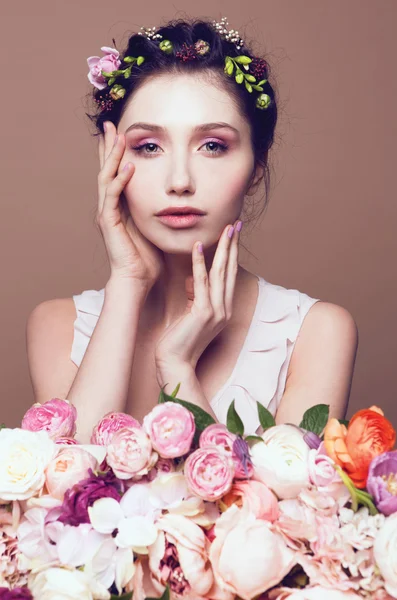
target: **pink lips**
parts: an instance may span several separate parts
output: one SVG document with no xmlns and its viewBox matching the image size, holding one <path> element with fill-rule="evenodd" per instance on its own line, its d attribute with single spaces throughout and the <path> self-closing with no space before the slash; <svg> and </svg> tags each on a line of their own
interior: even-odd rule
<svg viewBox="0 0 397 600">
<path fill-rule="evenodd" d="M 191 227 L 198 223 L 199 221 L 204 215 L 189 213 L 191 214 L 175 215 L 176 214 L 162 215 L 158 216 L 160 221 L 172 228 L 178 229 Z"/>
</svg>

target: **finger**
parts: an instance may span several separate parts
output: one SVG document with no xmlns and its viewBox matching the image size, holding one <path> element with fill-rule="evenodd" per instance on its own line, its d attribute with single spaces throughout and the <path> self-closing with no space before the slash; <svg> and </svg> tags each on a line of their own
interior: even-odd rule
<svg viewBox="0 0 397 600">
<path fill-rule="evenodd" d="M 106 121 L 105 142 L 105 149 L 104 160 L 106 161 L 110 154 L 113 148 L 115 138 L 116 138 L 117 134 L 117 130 L 114 124 L 110 121 Z"/>
<path fill-rule="evenodd" d="M 193 286 L 193 292 L 194 304 L 205 314 L 210 311 L 212 311 L 209 292 L 209 280 L 205 262 L 204 253 L 199 251 L 199 246 L 202 242 L 196 242 L 193 247 L 192 256 Z M 186 285 L 190 285 L 188 281 Z"/>
<path fill-rule="evenodd" d="M 210 292 L 211 304 L 218 315 L 225 315 L 225 291 L 229 251 L 231 243 L 231 239 L 229 236 L 229 232 L 234 230 L 230 223 L 224 230 L 220 238 L 215 254 L 210 272 Z"/>
<path fill-rule="evenodd" d="M 104 146 L 105 144 L 103 134 L 99 135 L 98 152 L 99 157 L 100 167 L 102 170 L 104 163 Z"/>
<path fill-rule="evenodd" d="M 239 232 L 236 225 L 241 221 L 237 220 L 235 224 L 234 234 L 230 244 L 225 287 L 225 303 L 226 317 L 230 318 L 233 311 L 233 301 L 235 289 L 237 273 L 238 271 L 239 241 L 241 228 L 242 226 L 242 221 Z"/>
<path fill-rule="evenodd" d="M 120 172 L 107 187 L 102 212 L 105 216 L 112 215 L 115 210 L 120 211 L 119 201 L 122 191 L 132 175 L 135 166 L 131 163 L 126 163 L 125 167 Z"/>
</svg>

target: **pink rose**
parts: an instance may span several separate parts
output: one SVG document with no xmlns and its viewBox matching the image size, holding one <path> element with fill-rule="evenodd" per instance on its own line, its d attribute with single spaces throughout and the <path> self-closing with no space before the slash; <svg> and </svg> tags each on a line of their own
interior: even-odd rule
<svg viewBox="0 0 397 600">
<path fill-rule="evenodd" d="M 236 505 L 232 505 L 220 516 L 215 525 L 215 538 L 210 547 L 210 560 L 213 568 L 214 576 L 220 587 L 237 595 L 243 600 L 249 600 L 278 584 L 297 562 L 297 554 L 287 547 L 281 535 L 272 531 L 271 526 L 267 521 L 256 519 L 254 514 L 245 508 L 239 509 Z"/>
<path fill-rule="evenodd" d="M 35 431 L 45 430 L 53 440 L 63 437 L 73 437 L 76 432 L 76 424 L 77 412 L 75 407 L 67 400 L 54 398 L 44 403 L 34 403 L 32 407 L 27 410 L 22 420 L 21 428 L 26 430 Z"/>
<path fill-rule="evenodd" d="M 188 486 L 193 493 L 205 500 L 212 501 L 219 499 L 230 490 L 233 482 L 234 472 L 234 465 L 233 461 L 215 446 L 207 446 L 203 448 L 199 448 L 187 457 L 184 466 L 184 473 Z"/>
<path fill-rule="evenodd" d="M 100 49 L 106 54 L 103 57 L 93 56 L 87 58 L 87 63 L 90 70 L 87 76 L 91 84 L 92 84 L 99 89 L 105 89 L 107 82 L 101 71 L 111 72 L 118 69 L 121 64 L 119 57 L 119 53 L 116 49 L 104 46 Z"/>
<path fill-rule="evenodd" d="M 309 478 L 312 484 L 318 487 L 329 486 L 336 483 L 344 485 L 339 475 L 333 466 L 335 463 L 327 454 L 323 443 L 322 441 L 318 449 L 310 449 L 308 457 L 308 464 Z"/>
<path fill-rule="evenodd" d="M 123 479 L 129 479 L 135 476 L 141 476 L 147 474 L 155 463 L 158 457 L 157 453 L 153 453 L 151 441 L 145 431 L 140 427 L 129 426 L 116 431 L 113 435 L 110 443 L 107 447 L 106 461 L 118 478 Z"/>
<path fill-rule="evenodd" d="M 125 427 L 141 427 L 140 423 L 130 415 L 122 412 L 109 412 L 100 420 L 94 428 L 91 437 L 91 444 L 107 446 L 110 442 L 114 433 L 119 430 Z"/>
<path fill-rule="evenodd" d="M 245 471 L 242 463 L 233 450 L 233 443 L 237 440 L 237 436 L 228 430 L 224 424 L 216 423 L 208 426 L 201 433 L 198 446 L 203 447 L 210 445 L 216 445 L 221 450 L 222 448 L 226 455 L 231 456 L 235 464 L 235 473 L 234 477 L 237 479 L 244 479 L 252 477 L 254 470 L 251 462 L 246 463 L 247 471 Z"/>
<path fill-rule="evenodd" d="M 273 522 L 277 519 L 279 512 L 277 497 L 263 482 L 252 480 L 234 482 L 229 492 L 222 498 L 222 502 L 228 506 L 234 503 L 240 506 L 246 506 L 249 510 L 255 514 L 256 518 Z"/>
<path fill-rule="evenodd" d="M 95 470 L 98 466 L 98 462 L 93 455 L 78 446 L 69 446 L 71 447 L 61 449 L 48 465 L 45 471 L 46 483 L 47 489 L 50 495 L 62 501 L 66 490 L 70 488 L 75 484 L 88 476 L 89 469 Z"/>
<path fill-rule="evenodd" d="M 194 418 L 191 412 L 183 406 L 175 402 L 169 401 L 155 406 L 144 418 L 143 423 L 143 427 L 150 437 L 153 447 L 162 458 L 174 458 L 183 456 L 190 450 L 195 431 L 195 423 Z"/>
<path fill-rule="evenodd" d="M 61 438 L 57 438 L 55 441 L 56 444 L 65 445 L 79 445 L 79 441 L 74 438 L 68 437 L 59 437 Z"/>
</svg>

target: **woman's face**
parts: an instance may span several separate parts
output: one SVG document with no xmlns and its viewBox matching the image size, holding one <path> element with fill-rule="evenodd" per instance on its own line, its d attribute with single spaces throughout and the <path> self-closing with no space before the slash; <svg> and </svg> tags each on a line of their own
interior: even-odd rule
<svg viewBox="0 0 397 600">
<path fill-rule="evenodd" d="M 240 215 L 254 166 L 254 158 L 250 140 L 249 125 L 240 115 L 228 93 L 196 75 L 177 75 L 172 77 L 160 75 L 147 82 L 136 92 L 127 106 L 118 127 L 118 131 L 125 134 L 126 142 L 125 152 L 120 164 L 120 171 L 126 162 L 132 162 L 136 169 L 124 190 L 129 210 L 136 225 L 144 236 L 166 253 L 191 253 L 194 242 L 200 240 L 206 249 L 216 244 L 225 226 L 233 223 Z M 172 228 L 160 220 L 156 213 L 170 206 L 191 206 L 206 212 L 195 225 L 181 229 Z M 229 127 L 212 125 L 201 130 L 197 127 L 221 122 Z M 157 126 L 150 129 L 146 124 Z"/>
</svg>

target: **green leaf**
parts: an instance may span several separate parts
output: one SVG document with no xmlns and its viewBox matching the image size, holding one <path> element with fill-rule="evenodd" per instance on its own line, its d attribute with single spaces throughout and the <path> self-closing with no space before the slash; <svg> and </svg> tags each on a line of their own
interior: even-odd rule
<svg viewBox="0 0 397 600">
<path fill-rule="evenodd" d="M 251 93 L 253 88 L 252 87 L 250 83 L 248 83 L 245 79 L 245 83 L 244 81 L 246 89 Z"/>
<path fill-rule="evenodd" d="M 240 64 L 246 65 L 252 62 L 252 59 L 247 56 L 243 55 L 232 58 L 234 61 Z"/>
<path fill-rule="evenodd" d="M 180 382 L 179 382 L 176 387 L 174 391 L 173 391 L 171 395 L 174 397 L 176 397 L 181 385 Z"/>
<path fill-rule="evenodd" d="M 192 413 L 194 417 L 197 430 L 202 431 L 208 426 L 216 422 L 211 415 L 198 406 L 187 401 L 166 394 L 162 388 L 160 392 L 159 403 L 163 403 L 169 401 L 175 402 L 180 404 L 186 408 Z"/>
<path fill-rule="evenodd" d="M 256 79 L 253 75 L 249 74 L 246 74 L 245 76 L 246 80 L 252 83 L 256 81 Z"/>
<path fill-rule="evenodd" d="M 241 84 L 243 82 L 244 78 L 244 74 L 241 72 L 240 72 L 236 74 L 235 79 L 238 84 Z"/>
<path fill-rule="evenodd" d="M 329 415 L 329 405 L 323 404 L 318 404 L 305 411 L 301 422 L 299 426 L 302 428 L 315 433 L 320 436 L 324 428 L 327 423 Z"/>
<path fill-rule="evenodd" d="M 111 600 L 131 600 L 133 596 L 133 592 L 127 592 L 127 593 L 120 595 L 116 595 L 112 594 L 111 596 Z"/>
<path fill-rule="evenodd" d="M 242 421 L 235 408 L 235 400 L 234 398 L 229 407 L 227 414 L 227 429 L 231 432 L 242 436 L 244 433 L 244 426 Z"/>
<path fill-rule="evenodd" d="M 265 429 L 276 425 L 275 420 L 273 416 L 268 409 L 258 402 L 257 401 L 257 405 L 258 415 L 261 426 Z"/>
<path fill-rule="evenodd" d="M 145 57 L 143 56 L 139 56 L 137 59 L 137 65 L 139 66 L 145 61 Z"/>
<path fill-rule="evenodd" d="M 339 422 L 347 427 L 348 427 L 349 423 L 349 421 L 344 419 L 338 419 Z"/>
<path fill-rule="evenodd" d="M 0 430 L 7 427 L 5 423 L 1 423 L 0 426 Z"/>
<path fill-rule="evenodd" d="M 255 435 L 249 435 L 244 438 L 246 442 L 248 442 L 252 440 L 255 443 L 260 441 L 262 442 L 264 441 L 262 437 Z"/>
<path fill-rule="evenodd" d="M 267 79 L 263 79 L 265 80 L 260 80 L 262 81 L 258 82 L 258 85 L 262 85 L 266 83 L 267 81 Z"/>
<path fill-rule="evenodd" d="M 252 85 L 252 88 L 256 90 L 257 91 L 261 92 L 263 91 L 263 87 L 262 87 L 259 85 Z"/>
</svg>

